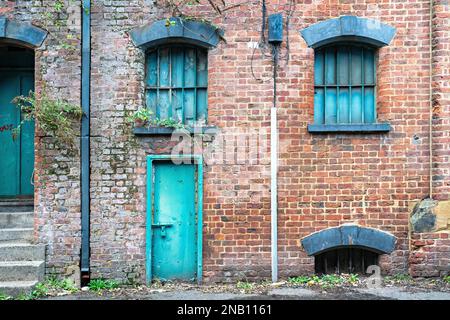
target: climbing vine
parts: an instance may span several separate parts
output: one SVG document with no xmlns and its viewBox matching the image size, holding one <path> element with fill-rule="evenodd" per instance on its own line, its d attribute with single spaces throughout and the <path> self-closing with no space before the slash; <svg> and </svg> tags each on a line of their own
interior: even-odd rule
<svg viewBox="0 0 450 320">
<path fill-rule="evenodd" d="M 57 0 L 51 5 L 51 9 L 41 14 L 41 20 L 44 28 L 49 32 L 49 36 L 53 39 L 64 49 L 71 51 L 75 50 L 78 47 L 74 44 L 74 40 L 79 41 L 79 35 L 73 30 L 71 30 L 70 26 L 67 22 L 71 20 L 71 15 L 76 12 L 70 12 L 70 9 L 74 10 L 78 4 L 76 4 L 80 1 L 72 0 L 68 0 L 67 3 L 63 0 Z M 59 33 L 60 32 L 64 31 L 63 28 L 67 28 L 65 37 L 56 36 L 52 31 L 55 27 Z"/>
</svg>

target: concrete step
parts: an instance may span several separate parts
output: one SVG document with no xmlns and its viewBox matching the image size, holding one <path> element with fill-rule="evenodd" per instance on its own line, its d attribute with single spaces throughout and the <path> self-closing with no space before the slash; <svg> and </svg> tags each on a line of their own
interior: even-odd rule
<svg viewBox="0 0 450 320">
<path fill-rule="evenodd" d="M 0 229 L 0 243 L 22 242 L 30 242 L 33 238 L 33 228 L 9 228 L 7 229 Z"/>
<path fill-rule="evenodd" d="M 0 243 L 0 261 L 41 261 L 39 260 L 45 261 L 45 245 L 37 245 L 22 243 Z"/>
<path fill-rule="evenodd" d="M 34 200 L 31 198 L 14 199 L 10 199 L 0 198 L 0 212 L 20 212 L 33 211 L 34 205 Z"/>
<path fill-rule="evenodd" d="M 26 294 L 31 293 L 34 288 L 38 282 L 36 281 L 9 281 L 5 282 L 0 282 L 0 293 L 6 295 L 14 297 L 16 297 L 21 294 Z"/>
<path fill-rule="evenodd" d="M 0 282 L 21 281 L 41 281 L 44 279 L 45 267 L 44 261 L 0 261 Z"/>
<path fill-rule="evenodd" d="M 3 229 L 8 228 L 6 229 L 15 228 L 32 228 L 34 224 L 34 213 L 32 212 L 0 212 L 0 229 Z"/>
</svg>

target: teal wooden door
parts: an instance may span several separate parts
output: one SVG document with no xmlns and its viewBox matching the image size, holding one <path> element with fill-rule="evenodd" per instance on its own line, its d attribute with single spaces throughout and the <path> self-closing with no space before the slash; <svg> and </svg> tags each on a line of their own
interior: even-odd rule
<svg viewBox="0 0 450 320">
<path fill-rule="evenodd" d="M 15 141 L 12 137 L 12 129 L 17 127 L 21 120 L 22 116 L 20 110 L 11 102 L 13 98 L 19 95 L 28 95 L 29 91 L 34 89 L 34 77 L 32 71 L 0 71 L 0 196 L 15 197 L 33 195 L 34 189 L 31 181 L 34 164 L 34 122 L 26 122 L 23 126 L 20 134 Z"/>
<path fill-rule="evenodd" d="M 153 206 L 152 233 L 152 270 L 153 278 L 164 280 L 196 280 L 197 260 L 197 232 L 196 209 L 196 180 L 195 165 L 176 165 L 170 162 L 156 162 L 154 168 Z"/>
</svg>

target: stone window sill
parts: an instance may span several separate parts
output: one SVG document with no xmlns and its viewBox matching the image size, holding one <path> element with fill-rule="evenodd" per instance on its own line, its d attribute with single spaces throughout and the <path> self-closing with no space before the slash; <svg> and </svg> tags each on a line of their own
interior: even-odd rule
<svg viewBox="0 0 450 320">
<path fill-rule="evenodd" d="M 372 124 L 308 124 L 308 132 L 313 134 L 318 133 L 316 134 L 325 133 L 378 133 L 389 132 L 392 128 L 389 123 L 376 123 Z"/>
<path fill-rule="evenodd" d="M 192 135 L 195 134 L 216 134 L 219 129 L 215 126 L 203 126 L 205 127 L 188 128 L 182 129 L 178 129 L 166 127 L 134 127 L 133 133 L 137 136 L 150 136 L 167 135 L 171 135 L 175 130 L 179 130 L 181 132 L 186 130 L 188 132 Z"/>
</svg>

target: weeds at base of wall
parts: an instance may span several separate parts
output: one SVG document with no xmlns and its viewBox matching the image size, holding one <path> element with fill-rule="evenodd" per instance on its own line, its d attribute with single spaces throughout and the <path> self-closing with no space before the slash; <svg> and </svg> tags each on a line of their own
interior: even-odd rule
<svg viewBox="0 0 450 320">
<path fill-rule="evenodd" d="M 79 292 L 80 290 L 71 279 L 59 279 L 56 277 L 52 276 L 45 281 L 38 283 L 30 293 L 26 294 L 21 294 L 15 297 L 4 294 L 0 292 L 0 301 L 9 300 L 34 300 L 49 296 L 55 296 L 70 295 Z M 105 291 L 110 291 L 119 288 L 120 286 L 118 282 L 114 280 L 94 279 L 88 283 L 88 290 L 98 293 L 100 296 Z"/>
<path fill-rule="evenodd" d="M 119 288 L 119 284 L 117 281 L 109 279 L 110 280 L 102 279 L 94 279 L 89 282 L 88 286 L 89 290 L 96 292 L 101 294 L 103 290 L 110 290 Z"/>
<path fill-rule="evenodd" d="M 55 277 L 49 277 L 46 281 L 38 283 L 35 287 L 30 293 L 26 294 L 20 294 L 15 297 L 7 295 L 0 293 L 0 300 L 33 300 L 53 295 L 65 295 L 72 294 L 79 291 L 74 282 L 70 279 L 59 279 Z"/>
<path fill-rule="evenodd" d="M 324 289 L 337 287 L 338 286 L 350 285 L 355 286 L 361 283 L 358 274 L 339 274 L 341 275 L 333 274 L 324 274 L 326 275 L 319 276 L 315 275 L 311 276 L 301 276 L 289 278 L 288 281 L 289 284 L 297 285 L 298 284 L 312 286 L 318 286 Z"/>
<path fill-rule="evenodd" d="M 399 273 L 391 276 L 387 276 L 383 279 L 385 283 L 398 284 L 410 283 L 414 280 L 413 279 L 409 274 L 405 274 Z"/>
<path fill-rule="evenodd" d="M 444 276 L 443 279 L 445 283 L 450 284 L 450 275 L 446 275 L 448 276 Z"/>
</svg>

